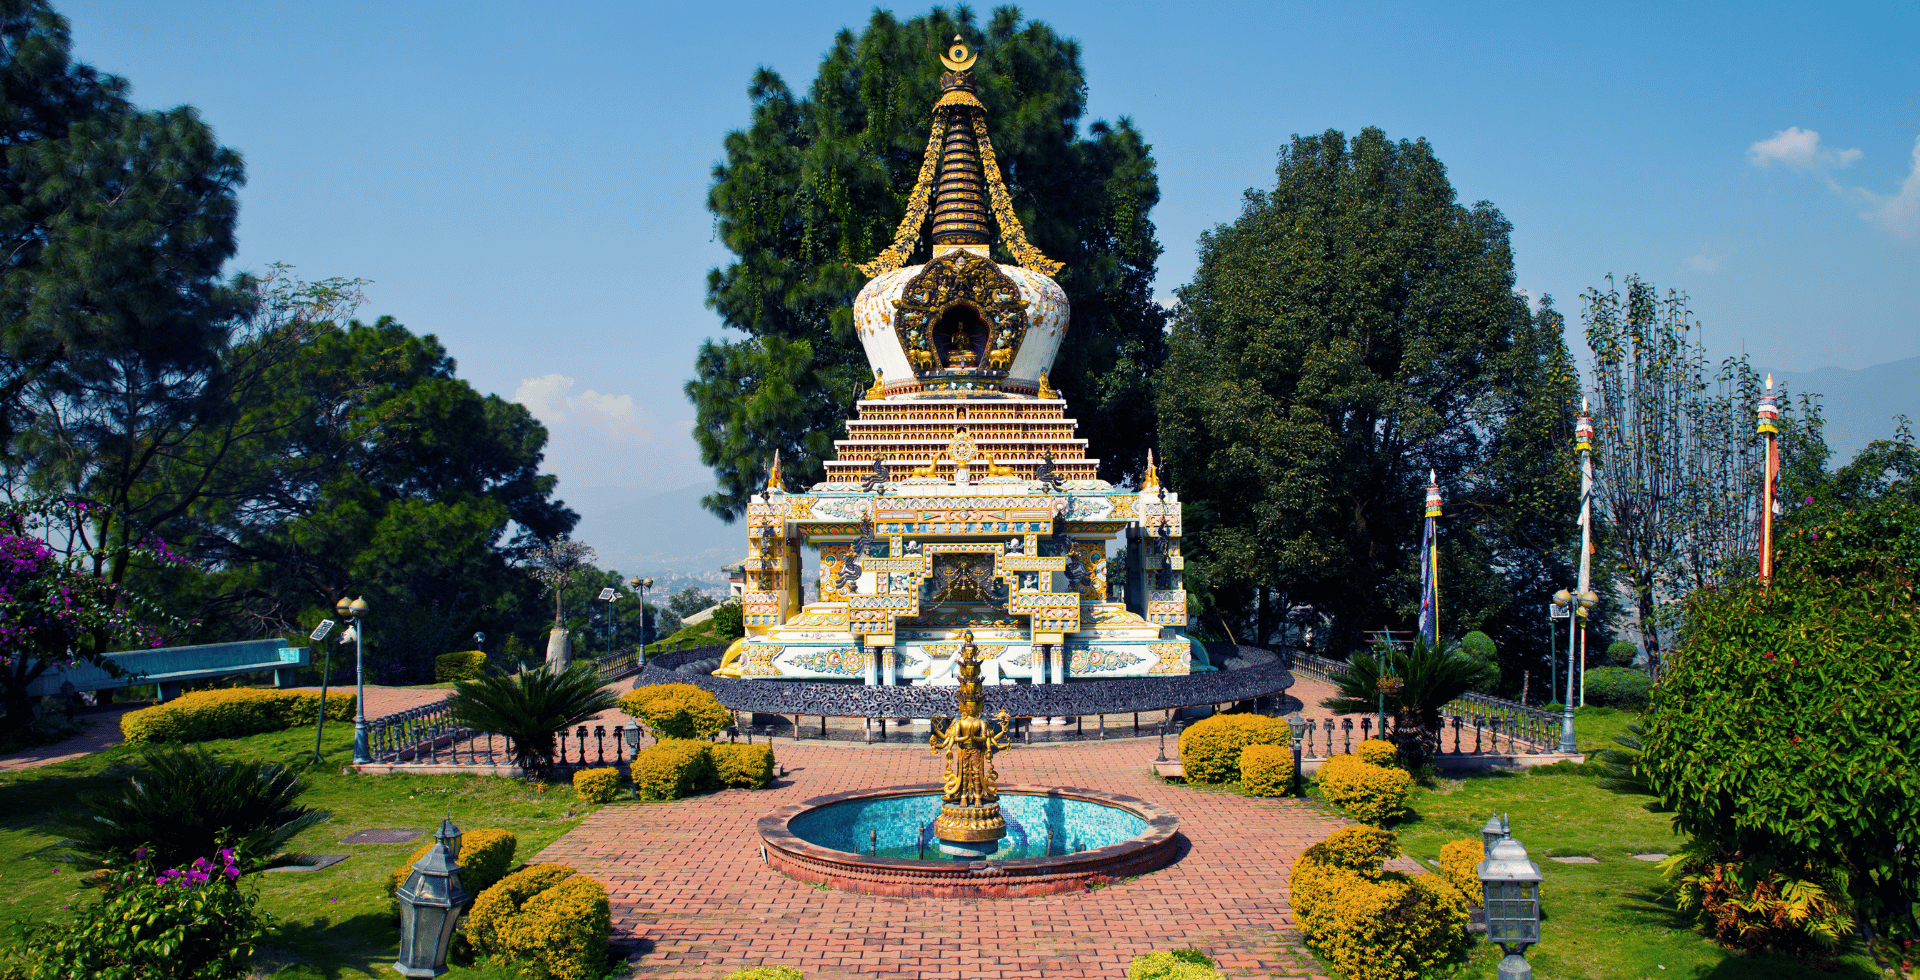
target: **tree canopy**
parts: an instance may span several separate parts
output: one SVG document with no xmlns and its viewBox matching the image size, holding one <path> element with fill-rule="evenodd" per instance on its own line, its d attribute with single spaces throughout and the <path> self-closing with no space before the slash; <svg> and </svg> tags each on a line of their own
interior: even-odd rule
<svg viewBox="0 0 1920 980">
<path fill-rule="evenodd" d="M 705 343 L 686 391 L 696 410 L 695 436 L 720 488 L 703 503 L 727 520 L 740 514 L 778 449 L 788 478 L 806 485 L 818 480 L 853 400 L 872 380 L 853 329 L 850 305 L 865 280 L 856 268 L 891 242 L 919 172 L 941 67 L 934 54 L 957 33 L 982 54 L 974 71 L 998 158 L 1030 242 L 1066 267 L 1055 276 L 1073 305 L 1070 327 L 1050 378 L 1067 396 L 1106 478 L 1121 480 L 1142 471 L 1154 426 L 1148 377 L 1163 357 L 1163 315 L 1149 291 L 1160 249 L 1148 213 L 1160 195 L 1149 146 L 1128 119 L 1079 127 L 1087 99 L 1079 44 L 1009 7 L 997 8 L 983 27 L 964 6 L 902 21 L 877 10 L 859 35 L 844 29 L 835 37 L 806 96 L 797 96 L 777 73 L 762 67 L 750 84 L 751 123 L 725 137 L 725 160 L 715 167 L 708 201 L 721 239 L 738 259 L 708 276 L 708 301 L 727 327 L 746 336 Z"/>
<path fill-rule="evenodd" d="M 1409 627 L 1418 609 L 1418 549 L 1428 472 L 1436 473 L 1446 499 L 1440 530 L 1443 633 L 1481 630 L 1494 638 L 1504 660 L 1529 664 L 1542 653 L 1538 618 L 1552 591 L 1567 582 L 1578 485 L 1569 450 L 1577 380 L 1550 298 L 1534 315 L 1515 288 L 1508 222 L 1489 202 L 1460 206 L 1441 163 L 1425 140 L 1395 142 L 1371 127 L 1350 141 L 1338 131 L 1293 139 L 1281 152 L 1273 191 L 1249 190 L 1239 219 L 1202 235 L 1196 278 L 1179 290 L 1167 363 L 1156 384 L 1165 481 L 1178 488 L 1188 508 L 1190 575 L 1215 613 L 1239 626 L 1242 641 L 1265 642 L 1291 613 L 1330 617 L 1334 653 L 1357 649 L 1365 631 Z"/>
</svg>

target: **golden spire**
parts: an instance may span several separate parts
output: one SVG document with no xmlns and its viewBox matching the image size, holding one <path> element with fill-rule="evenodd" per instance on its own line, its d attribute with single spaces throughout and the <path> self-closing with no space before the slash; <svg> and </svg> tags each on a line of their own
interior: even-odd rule
<svg viewBox="0 0 1920 980">
<path fill-rule="evenodd" d="M 1142 484 L 1142 490 L 1158 488 L 1160 483 L 1154 460 L 1153 450 L 1149 448 L 1147 465 Z"/>
<path fill-rule="evenodd" d="M 766 491 L 773 491 L 786 492 L 782 478 L 779 450 L 777 448 L 768 475 Z"/>
<path fill-rule="evenodd" d="M 931 130 L 920 173 L 893 242 L 871 261 L 857 266 L 868 277 L 904 267 L 918 244 L 922 228 L 932 219 L 931 238 L 934 245 L 984 245 L 992 243 L 989 215 L 999 228 L 1002 241 L 1020 265 L 1049 276 L 1062 267 L 1029 244 L 1001 175 L 986 128 L 983 106 L 975 95 L 972 69 L 978 57 L 958 35 L 939 56 L 946 70 L 939 79 L 943 95 L 934 105 Z"/>
</svg>

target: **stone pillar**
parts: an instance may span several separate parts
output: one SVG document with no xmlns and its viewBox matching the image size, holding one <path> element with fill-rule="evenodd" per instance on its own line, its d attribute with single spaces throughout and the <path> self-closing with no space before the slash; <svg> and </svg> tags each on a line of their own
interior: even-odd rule
<svg viewBox="0 0 1920 980">
<path fill-rule="evenodd" d="M 876 661 L 880 654 L 879 649 L 867 647 L 863 641 L 856 641 L 856 648 L 863 666 L 863 679 L 865 686 L 876 686 L 879 680 L 876 665 Z"/>
<path fill-rule="evenodd" d="M 896 664 L 896 647 L 892 645 L 887 645 L 880 648 L 880 652 L 882 660 L 882 686 L 894 686 L 896 682 L 897 669 Z"/>
<path fill-rule="evenodd" d="M 1064 643 L 1050 646 L 1051 683 L 1058 685 L 1065 683 L 1067 668 L 1067 653 Z"/>
<path fill-rule="evenodd" d="M 556 627 L 550 631 L 546 654 L 546 664 L 550 670 L 558 671 L 567 669 L 572 664 L 572 647 L 569 632 L 565 629 Z"/>
</svg>

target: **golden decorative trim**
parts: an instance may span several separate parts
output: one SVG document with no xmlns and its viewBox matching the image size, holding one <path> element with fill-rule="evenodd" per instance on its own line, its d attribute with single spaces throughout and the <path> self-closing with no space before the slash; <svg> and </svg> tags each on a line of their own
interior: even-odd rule
<svg viewBox="0 0 1920 980">
<path fill-rule="evenodd" d="M 949 106 L 958 105 L 967 106 L 984 110 L 984 106 L 973 93 L 964 89 L 954 89 L 945 93 L 935 104 L 936 109 Z"/>
<path fill-rule="evenodd" d="M 893 242 L 870 261 L 856 266 L 865 275 L 873 277 L 905 266 L 916 246 L 930 207 L 940 145 L 944 129 L 944 112 L 935 108 L 928 141 L 918 177 Z"/>
<path fill-rule="evenodd" d="M 1004 242 L 1020 266 L 1050 276 L 1062 268 L 1064 264 L 1050 259 L 1027 241 L 1024 230 L 1011 204 L 1010 195 L 1003 181 L 990 140 L 983 114 L 976 114 L 972 120 L 991 197 L 991 205 Z"/>
</svg>

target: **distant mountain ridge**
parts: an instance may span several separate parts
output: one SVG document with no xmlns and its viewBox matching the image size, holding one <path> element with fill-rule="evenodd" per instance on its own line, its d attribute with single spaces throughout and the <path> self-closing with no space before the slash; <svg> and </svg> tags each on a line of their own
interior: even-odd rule
<svg viewBox="0 0 1920 980">
<path fill-rule="evenodd" d="M 1920 356 L 1853 370 L 1830 367 L 1804 372 L 1773 372 L 1776 381 L 1784 383 L 1792 397 L 1817 392 L 1826 422 L 1825 437 L 1832 454 L 1829 467 L 1842 466 L 1874 440 L 1892 438 L 1895 430 L 1894 416 L 1903 415 L 1920 422 Z"/>
<path fill-rule="evenodd" d="M 562 487 L 556 495 L 582 516 L 572 536 L 596 549 L 596 566 L 618 569 L 627 576 L 644 575 L 660 579 L 683 576 L 706 583 L 725 584 L 720 567 L 740 562 L 747 552 L 744 524 L 728 525 L 700 506 L 699 500 L 714 488 L 705 482 L 662 493 L 615 487 Z"/>
</svg>

